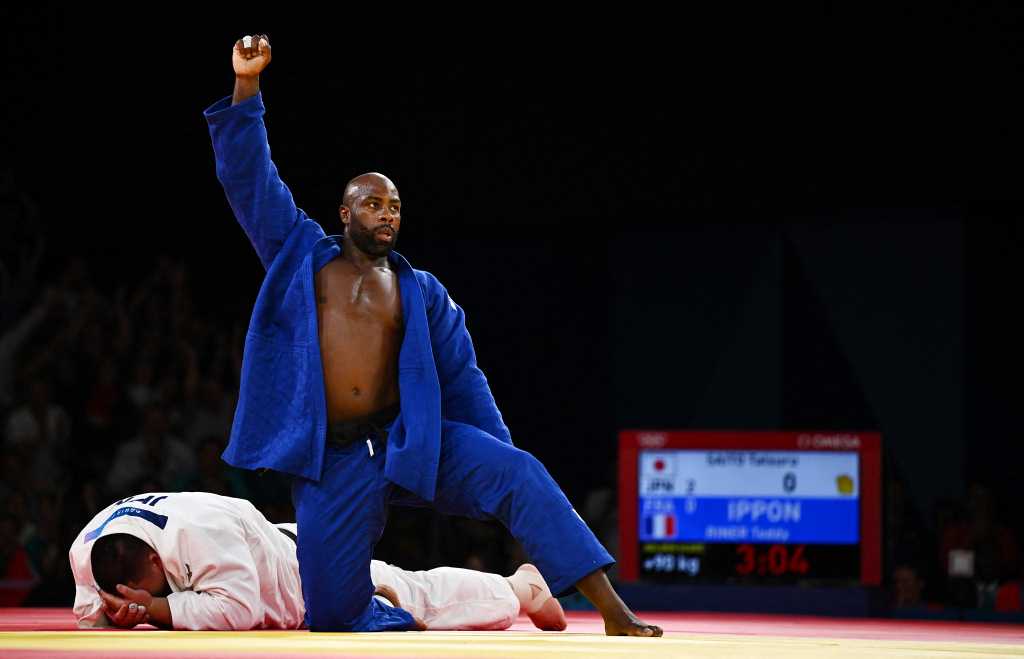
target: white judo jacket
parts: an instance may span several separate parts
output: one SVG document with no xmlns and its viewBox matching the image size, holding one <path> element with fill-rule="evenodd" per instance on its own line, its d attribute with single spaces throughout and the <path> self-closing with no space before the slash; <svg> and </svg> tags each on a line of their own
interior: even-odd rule
<svg viewBox="0 0 1024 659">
<path fill-rule="evenodd" d="M 305 612 L 297 564 L 295 543 L 270 522 L 248 501 L 200 492 L 142 494 L 119 501 L 99 512 L 77 537 L 69 553 L 76 586 L 74 609 L 80 627 L 110 626 L 91 569 L 91 548 L 95 538 L 115 533 L 128 533 L 146 542 L 160 555 L 172 593 L 167 598 L 175 629 L 200 630 L 295 629 L 302 626 Z M 282 525 L 294 532 L 294 525 Z"/>
</svg>

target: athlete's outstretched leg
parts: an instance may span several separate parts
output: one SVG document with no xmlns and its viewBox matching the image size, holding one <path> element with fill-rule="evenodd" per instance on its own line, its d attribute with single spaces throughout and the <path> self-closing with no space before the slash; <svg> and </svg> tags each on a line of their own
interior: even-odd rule
<svg viewBox="0 0 1024 659">
<path fill-rule="evenodd" d="M 424 571 L 409 571 L 378 561 L 372 561 L 371 572 L 374 585 L 391 601 L 423 621 L 429 630 L 505 630 L 514 623 L 520 611 L 520 603 L 508 581 L 501 575 L 459 568 L 442 567 Z M 391 589 L 389 594 L 384 588 Z"/>
<path fill-rule="evenodd" d="M 607 633 L 616 635 L 661 636 L 662 629 L 638 621 L 614 591 L 603 572 L 615 562 L 574 509 L 542 464 L 528 453 L 504 443 L 472 426 L 446 421 L 442 424 L 442 444 L 435 504 L 439 511 L 481 519 L 499 519 L 522 545 L 556 595 L 571 592 L 577 587 L 598 608 L 605 620 Z"/>
</svg>

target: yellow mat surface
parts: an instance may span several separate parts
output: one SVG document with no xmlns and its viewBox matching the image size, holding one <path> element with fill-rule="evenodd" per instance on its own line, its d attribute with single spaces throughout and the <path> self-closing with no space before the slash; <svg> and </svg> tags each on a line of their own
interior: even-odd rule
<svg viewBox="0 0 1024 659">
<path fill-rule="evenodd" d="M 121 632 L 55 632 L 21 631 L 0 633 L 0 656 L 117 656 L 127 654 L 146 657 L 169 655 L 194 658 L 209 657 L 280 656 L 452 657 L 629 657 L 633 659 L 683 657 L 764 657 L 768 658 L 839 657 L 1024 657 L 1024 647 L 997 643 L 879 640 L 742 635 L 670 633 L 659 639 L 614 638 L 588 633 L 454 632 L 352 634 L 312 634 L 303 632 L 190 632 L 139 631 Z"/>
</svg>

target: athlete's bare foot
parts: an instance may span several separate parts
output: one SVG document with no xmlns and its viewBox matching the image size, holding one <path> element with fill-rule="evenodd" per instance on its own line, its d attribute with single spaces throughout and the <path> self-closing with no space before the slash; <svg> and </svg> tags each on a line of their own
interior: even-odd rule
<svg viewBox="0 0 1024 659">
<path fill-rule="evenodd" d="M 657 626 L 647 624 L 634 615 L 616 593 L 603 570 L 595 570 L 576 583 L 578 589 L 598 610 L 604 619 L 606 634 L 613 636 L 659 637 L 663 635 L 663 630 Z"/>
<path fill-rule="evenodd" d="M 626 609 L 623 616 L 617 616 L 613 619 L 605 618 L 605 627 L 606 635 L 613 636 L 629 636 L 652 637 L 659 637 L 663 635 L 663 629 L 655 625 L 650 625 L 641 620 Z"/>
<path fill-rule="evenodd" d="M 506 577 L 520 601 L 521 611 L 525 612 L 537 628 L 547 631 L 561 631 L 566 628 L 567 622 L 563 609 L 558 599 L 553 596 L 547 584 L 536 567 L 528 563 L 520 566 L 514 575 Z"/>
</svg>

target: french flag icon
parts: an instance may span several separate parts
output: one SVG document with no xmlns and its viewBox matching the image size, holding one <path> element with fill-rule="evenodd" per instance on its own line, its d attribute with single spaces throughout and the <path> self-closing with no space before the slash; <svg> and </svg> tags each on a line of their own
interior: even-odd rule
<svg viewBox="0 0 1024 659">
<path fill-rule="evenodd" d="M 674 514 L 655 514 L 646 517 L 645 522 L 647 535 L 652 538 L 659 539 L 673 538 L 676 533 L 676 519 Z"/>
</svg>

